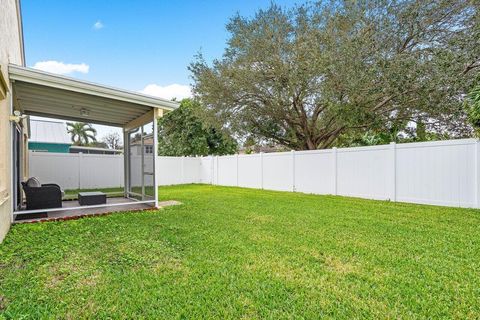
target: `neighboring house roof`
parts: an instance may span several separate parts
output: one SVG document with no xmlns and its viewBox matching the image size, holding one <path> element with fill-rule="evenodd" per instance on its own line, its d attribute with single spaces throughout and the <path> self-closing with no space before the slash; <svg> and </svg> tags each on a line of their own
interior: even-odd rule
<svg viewBox="0 0 480 320">
<path fill-rule="evenodd" d="M 104 153 L 115 154 L 119 154 L 123 153 L 123 150 L 112 149 L 106 148 L 93 147 L 81 146 L 71 146 L 70 149 L 70 153 L 84 152 L 87 153 L 91 152 L 92 153 Z"/>
<path fill-rule="evenodd" d="M 151 134 L 148 134 L 144 135 L 144 145 L 152 145 L 153 143 L 153 134 L 149 133 Z M 141 145 L 141 141 L 138 136 L 138 140 L 131 142 L 131 145 Z"/>
<path fill-rule="evenodd" d="M 47 143 L 68 144 L 72 144 L 71 139 L 68 133 L 66 128 L 65 123 L 56 121 L 38 120 L 34 120 L 30 119 L 30 135 L 29 142 L 43 142 Z"/>
</svg>

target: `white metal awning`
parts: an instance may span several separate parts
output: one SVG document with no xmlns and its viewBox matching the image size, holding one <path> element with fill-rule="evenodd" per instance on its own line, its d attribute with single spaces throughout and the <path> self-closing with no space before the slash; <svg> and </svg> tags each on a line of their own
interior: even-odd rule
<svg viewBox="0 0 480 320">
<path fill-rule="evenodd" d="M 177 102 L 167 100 L 138 93 L 96 84 L 15 65 L 9 65 L 9 77 L 13 84 L 13 107 L 25 114 L 53 118 L 123 127 L 155 109 L 172 110 L 178 107 Z"/>
</svg>

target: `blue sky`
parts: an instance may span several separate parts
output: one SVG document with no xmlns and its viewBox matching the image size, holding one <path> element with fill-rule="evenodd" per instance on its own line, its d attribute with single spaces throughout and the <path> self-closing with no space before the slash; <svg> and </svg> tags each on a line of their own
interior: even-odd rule
<svg viewBox="0 0 480 320">
<path fill-rule="evenodd" d="M 222 56 L 228 35 L 224 27 L 231 17 L 238 12 L 244 16 L 253 16 L 258 9 L 267 8 L 270 4 L 270 0 L 221 1 L 217 0 L 206 1 L 200 0 L 176 1 L 144 0 L 140 1 L 128 0 L 76 0 L 21 0 L 27 66 L 40 68 L 45 71 L 53 72 L 98 83 L 159 96 L 169 99 L 176 97 L 180 99 L 189 95 L 190 76 L 187 67 L 199 49 L 208 61 Z M 109 132 L 122 132 L 117 128 L 94 125 L 98 132 L 97 136 L 99 140 Z M 280 0 L 275 3 L 285 7 L 290 7 L 299 1 L 287 0 Z"/>
<path fill-rule="evenodd" d="M 53 65 L 55 72 L 61 71 L 69 76 L 140 92 L 148 85 L 167 86 L 174 84 L 187 85 L 191 83 L 187 66 L 200 49 L 208 61 L 222 55 L 228 35 L 224 27 L 229 18 L 237 12 L 245 16 L 252 16 L 258 9 L 268 7 L 271 0 L 221 1 L 217 0 L 207 1 L 195 0 L 183 1 L 120 1 L 98 0 L 94 1 L 36 0 L 22 0 L 22 8 L 27 66 L 35 66 L 38 62 L 52 61 L 69 65 Z M 276 3 L 288 7 L 293 6 L 297 1 L 282 0 Z M 52 62 L 42 65 L 45 70 L 52 71 Z M 76 69 L 80 71 L 65 73 Z"/>
</svg>

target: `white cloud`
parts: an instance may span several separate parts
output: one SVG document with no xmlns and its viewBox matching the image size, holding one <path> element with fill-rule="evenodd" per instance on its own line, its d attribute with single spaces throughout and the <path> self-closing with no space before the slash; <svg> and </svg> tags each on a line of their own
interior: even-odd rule
<svg viewBox="0 0 480 320">
<path fill-rule="evenodd" d="M 48 61 L 42 61 L 36 62 L 33 68 L 44 71 L 62 75 L 69 74 L 76 72 L 83 73 L 85 74 L 89 72 L 89 65 L 84 63 L 78 64 L 68 64 L 57 61 L 52 60 Z"/>
<path fill-rule="evenodd" d="M 95 30 L 99 30 L 103 28 L 104 26 L 104 24 L 99 20 L 95 22 L 92 27 Z"/>
<path fill-rule="evenodd" d="M 165 86 L 161 86 L 156 84 L 148 84 L 144 89 L 140 91 L 145 94 L 159 97 L 170 100 L 173 98 L 177 98 L 179 100 L 193 96 L 192 95 L 190 87 L 187 85 L 173 84 Z"/>
</svg>

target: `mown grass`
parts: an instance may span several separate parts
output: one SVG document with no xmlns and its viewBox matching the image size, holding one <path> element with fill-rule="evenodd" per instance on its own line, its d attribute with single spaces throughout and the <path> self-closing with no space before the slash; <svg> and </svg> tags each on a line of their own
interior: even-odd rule
<svg viewBox="0 0 480 320">
<path fill-rule="evenodd" d="M 62 200 L 73 200 L 78 198 L 78 193 L 83 192 L 99 191 L 107 194 L 107 197 L 113 197 L 122 196 L 124 193 L 124 188 L 113 187 L 111 188 L 89 189 L 69 189 L 65 190 L 65 195 Z"/>
<path fill-rule="evenodd" d="M 414 205 L 347 198 L 196 185 L 159 188 L 161 200 L 176 199 L 184 204 L 157 211 L 118 214 L 74 221 L 15 225 L 0 248 L 0 311 L 4 318 L 150 318 L 161 319 L 190 318 L 265 318 L 270 319 L 293 318 L 445 318 L 480 318 L 480 211 L 473 210 Z"/>
<path fill-rule="evenodd" d="M 107 198 L 110 197 L 118 197 L 124 195 L 124 188 L 114 187 L 109 188 L 89 189 L 69 189 L 65 190 L 65 195 L 62 200 L 74 200 L 78 199 L 78 193 L 83 192 L 88 192 L 97 191 L 101 192 L 106 193 Z M 146 195 L 154 195 L 154 187 L 146 186 L 145 191 Z M 142 187 L 132 187 L 132 191 L 141 194 L 142 192 Z"/>
</svg>

